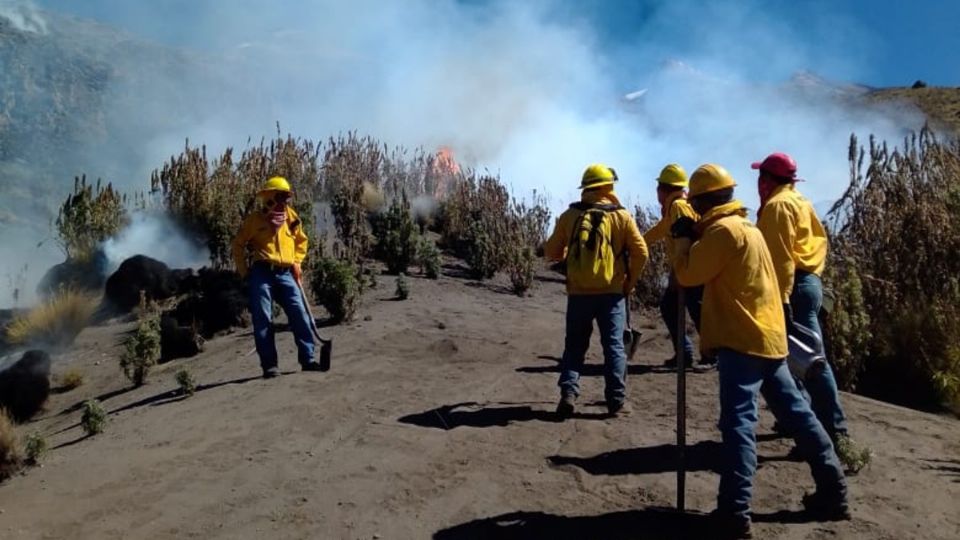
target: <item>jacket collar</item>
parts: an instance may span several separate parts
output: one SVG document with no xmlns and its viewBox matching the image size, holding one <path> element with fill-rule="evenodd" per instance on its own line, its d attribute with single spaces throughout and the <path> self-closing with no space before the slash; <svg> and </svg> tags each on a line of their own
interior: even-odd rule
<svg viewBox="0 0 960 540">
<path fill-rule="evenodd" d="M 681 190 L 671 194 L 667 197 L 662 206 L 662 214 L 666 217 L 668 210 L 671 206 L 676 200 L 681 198 L 686 199 L 686 193 Z"/>
<path fill-rule="evenodd" d="M 615 193 L 612 189 L 606 189 L 600 188 L 598 189 L 586 190 L 581 193 L 581 202 L 589 204 L 611 204 L 619 206 L 623 206 Z"/>
<path fill-rule="evenodd" d="M 727 203 L 715 207 L 706 212 L 701 219 L 696 225 L 696 232 L 701 233 L 713 223 L 725 217 L 735 216 L 746 217 L 749 213 L 741 201 L 734 200 Z"/>
</svg>

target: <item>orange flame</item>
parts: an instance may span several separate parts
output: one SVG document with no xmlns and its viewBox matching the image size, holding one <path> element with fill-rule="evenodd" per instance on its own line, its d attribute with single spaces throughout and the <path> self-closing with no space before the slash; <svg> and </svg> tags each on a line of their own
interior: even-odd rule
<svg viewBox="0 0 960 540">
<path fill-rule="evenodd" d="M 452 150 L 446 146 L 440 146 L 435 154 L 429 173 L 434 182 L 433 196 L 438 200 L 442 200 L 446 194 L 450 183 L 462 170 L 453 156 Z"/>
</svg>

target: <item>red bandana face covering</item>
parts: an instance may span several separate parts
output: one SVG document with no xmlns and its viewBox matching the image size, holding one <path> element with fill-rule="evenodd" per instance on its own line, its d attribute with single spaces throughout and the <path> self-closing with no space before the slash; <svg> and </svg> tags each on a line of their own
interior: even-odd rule
<svg viewBox="0 0 960 540">
<path fill-rule="evenodd" d="M 279 230 L 283 226 L 286 221 L 286 210 L 284 205 L 283 207 L 275 208 L 269 211 L 267 215 L 268 219 L 275 230 Z"/>
</svg>

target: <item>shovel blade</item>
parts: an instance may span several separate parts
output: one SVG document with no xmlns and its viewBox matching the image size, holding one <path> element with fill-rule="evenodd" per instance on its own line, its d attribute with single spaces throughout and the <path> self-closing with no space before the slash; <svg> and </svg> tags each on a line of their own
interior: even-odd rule
<svg viewBox="0 0 960 540">
<path fill-rule="evenodd" d="M 332 344 L 332 340 L 321 340 L 320 359 L 319 358 L 320 370 L 324 372 L 329 371 L 331 366 Z"/>
<path fill-rule="evenodd" d="M 640 331 L 632 329 L 628 329 L 624 331 L 624 344 L 627 351 L 628 360 L 632 360 L 637 352 L 642 334 Z"/>
</svg>

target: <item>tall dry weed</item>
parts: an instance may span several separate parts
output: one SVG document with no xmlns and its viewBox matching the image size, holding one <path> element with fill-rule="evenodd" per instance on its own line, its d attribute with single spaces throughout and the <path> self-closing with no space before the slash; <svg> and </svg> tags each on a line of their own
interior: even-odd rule
<svg viewBox="0 0 960 540">
<path fill-rule="evenodd" d="M 62 288 L 59 292 L 39 306 L 32 309 L 24 315 L 15 318 L 6 328 L 6 340 L 13 345 L 42 344 L 57 346 L 65 346 L 71 344 L 79 333 L 89 324 L 96 310 L 96 298 L 88 292 Z"/>
<path fill-rule="evenodd" d="M 902 148 L 892 148 L 871 138 L 867 149 L 860 146 L 855 136 L 850 139 L 849 156 L 852 182 L 828 215 L 833 237 L 828 284 L 833 288 L 839 307 L 830 318 L 830 342 L 842 385 L 880 398 L 915 406 L 932 407 L 947 404 L 960 407 L 960 256 L 960 141 L 943 142 L 927 129 L 906 139 Z"/>
</svg>

